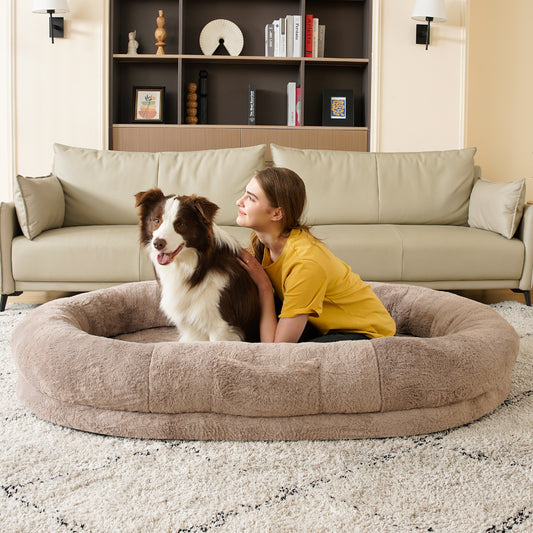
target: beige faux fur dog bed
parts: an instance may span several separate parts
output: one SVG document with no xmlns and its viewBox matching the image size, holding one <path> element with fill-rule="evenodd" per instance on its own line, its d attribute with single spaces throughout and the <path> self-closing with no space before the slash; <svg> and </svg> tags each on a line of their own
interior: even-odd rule
<svg viewBox="0 0 533 533">
<path fill-rule="evenodd" d="M 515 331 L 493 309 L 457 296 L 420 287 L 375 283 L 371 285 L 397 322 L 398 336 L 364 341 L 347 341 L 335 343 L 257 344 L 230 342 L 176 343 L 177 334 L 159 310 L 159 290 L 156 282 L 141 282 L 105 289 L 47 303 L 32 311 L 14 331 L 11 344 L 18 369 L 18 394 L 23 403 L 38 416 L 61 425 L 97 433 L 144 438 L 255 440 L 332 439 L 397 436 L 432 432 L 468 423 L 495 409 L 509 393 L 511 369 L 518 351 L 519 340 Z"/>
</svg>

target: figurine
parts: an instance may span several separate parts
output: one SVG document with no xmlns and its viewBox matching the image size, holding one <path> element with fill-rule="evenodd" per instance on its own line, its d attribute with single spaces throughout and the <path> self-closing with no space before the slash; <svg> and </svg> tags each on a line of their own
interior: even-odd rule
<svg viewBox="0 0 533 533">
<path fill-rule="evenodd" d="M 157 46 L 157 50 L 156 55 L 165 55 L 164 46 L 166 46 L 165 40 L 167 36 L 167 32 L 164 27 L 166 20 L 164 16 L 164 11 L 159 9 L 159 15 L 156 20 L 157 28 L 154 33 L 157 42 L 154 44 Z"/>
<path fill-rule="evenodd" d="M 136 55 L 138 54 L 137 50 L 139 46 L 139 44 L 136 40 L 136 29 L 128 34 L 129 39 L 128 44 L 128 49 L 127 54 L 130 55 Z"/>
</svg>

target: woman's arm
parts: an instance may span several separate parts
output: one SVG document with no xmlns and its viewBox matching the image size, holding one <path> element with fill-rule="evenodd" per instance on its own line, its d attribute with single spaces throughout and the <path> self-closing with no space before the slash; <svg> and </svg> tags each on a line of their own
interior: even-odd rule
<svg viewBox="0 0 533 533">
<path fill-rule="evenodd" d="M 240 258 L 244 267 L 258 287 L 261 309 L 260 334 L 261 342 L 297 342 L 302 334 L 308 319 L 308 315 L 302 315 L 292 318 L 283 318 L 278 321 L 275 306 L 273 290 L 271 282 L 268 276 L 261 265 L 251 253 L 243 251 Z"/>
</svg>

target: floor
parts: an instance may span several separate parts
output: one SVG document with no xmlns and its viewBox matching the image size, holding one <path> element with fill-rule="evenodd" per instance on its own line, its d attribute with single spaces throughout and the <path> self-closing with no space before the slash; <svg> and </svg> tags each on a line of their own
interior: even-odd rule
<svg viewBox="0 0 533 533">
<path fill-rule="evenodd" d="M 494 289 L 492 290 L 472 290 L 454 291 L 455 293 L 468 298 L 487 304 L 510 300 L 518 301 L 522 303 L 525 303 L 523 294 L 518 294 L 506 289 Z M 8 306 L 10 302 L 29 303 L 43 303 L 58 298 L 68 296 L 75 293 L 51 291 L 49 292 L 25 292 L 16 297 L 8 297 Z"/>
</svg>

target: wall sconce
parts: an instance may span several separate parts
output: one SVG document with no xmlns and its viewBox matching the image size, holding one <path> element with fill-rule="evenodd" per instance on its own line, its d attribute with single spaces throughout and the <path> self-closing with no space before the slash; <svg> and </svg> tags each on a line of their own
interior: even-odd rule
<svg viewBox="0 0 533 533">
<path fill-rule="evenodd" d="M 65 13 L 69 12 L 67 0 L 33 0 L 33 4 L 32 13 L 49 14 L 49 35 L 51 39 L 54 44 L 54 37 L 63 38 L 64 36 L 64 21 L 63 17 L 53 17 L 53 13 Z"/>
<path fill-rule="evenodd" d="M 427 22 L 427 25 L 421 24 L 417 24 L 416 29 L 416 44 L 425 44 L 427 51 L 430 39 L 430 26 L 431 22 L 447 22 L 444 0 L 417 0 L 416 4 L 411 17 L 414 20 Z"/>
</svg>

